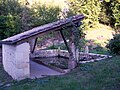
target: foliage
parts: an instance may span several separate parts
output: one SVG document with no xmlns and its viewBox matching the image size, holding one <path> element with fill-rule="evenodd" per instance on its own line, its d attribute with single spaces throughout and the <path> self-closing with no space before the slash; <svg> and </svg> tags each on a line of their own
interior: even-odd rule
<svg viewBox="0 0 120 90">
<path fill-rule="evenodd" d="M 26 0 L 23 1 L 25 2 L 22 2 L 22 3 L 16 0 L 0 0 L 0 22 L 1 20 L 0 25 L 0 40 L 14 35 L 19 33 L 30 29 L 36 26 L 38 26 L 48 23 L 52 22 L 57 20 L 60 9 L 56 6 L 51 7 L 47 6 L 41 5 L 40 4 L 31 6 L 28 4 Z"/>
<path fill-rule="evenodd" d="M 115 27 L 115 29 L 118 29 L 120 26 L 120 0 L 104 0 L 102 3 L 101 7 L 102 7 L 100 15 L 100 22 L 108 24 L 110 24 L 110 25 Z"/>
<path fill-rule="evenodd" d="M 76 28 L 72 27 L 74 28 L 73 33 L 75 36 L 74 40 L 77 47 L 78 43 L 77 41 L 79 41 L 79 50 L 83 50 L 81 49 L 84 48 L 86 41 L 84 38 L 85 34 L 84 35 L 83 30 L 88 30 L 89 28 L 93 28 L 98 22 L 99 24 L 99 16 L 101 9 L 101 2 L 98 0 L 91 0 L 93 1 L 89 0 L 69 0 L 70 12 L 72 12 L 74 14 L 83 14 L 85 17 L 83 21 L 83 25 L 78 29 L 80 30 L 76 30 L 79 28 L 74 29 Z M 69 13 L 68 14 L 69 16 Z"/>
<path fill-rule="evenodd" d="M 5 15 L 5 16 L 9 14 L 14 15 L 20 15 L 22 11 L 22 7 L 21 6 L 18 2 L 19 1 L 13 0 L 0 0 L 0 15 Z"/>
<path fill-rule="evenodd" d="M 60 50 L 67 50 L 66 45 L 65 44 L 62 44 L 58 45 L 53 45 L 47 48 L 48 49 L 59 49 L 60 47 Z"/>
<path fill-rule="evenodd" d="M 20 26 L 19 28 L 20 24 L 20 18 L 17 16 L 8 15 L 6 16 L 1 15 L 0 18 L 0 40 L 11 36 L 12 35 L 14 35 L 20 32 L 19 29 L 20 31 Z"/>
<path fill-rule="evenodd" d="M 99 22 L 104 24 L 111 25 L 113 24 L 113 20 L 112 16 L 113 18 L 112 14 L 112 10 L 110 8 L 111 6 L 111 2 L 110 4 L 107 0 L 105 1 L 100 2 L 102 3 L 101 6 L 101 11 L 99 15 Z"/>
<path fill-rule="evenodd" d="M 33 20 L 34 26 L 37 26 L 45 24 L 56 21 L 57 19 L 58 21 L 58 17 L 60 10 L 60 8 L 56 6 L 49 6 L 41 5 L 40 7 L 40 5 L 36 7 L 33 7 L 34 15 L 34 22 Z"/>
<path fill-rule="evenodd" d="M 110 40 L 106 47 L 110 50 L 111 53 L 115 54 L 119 54 L 120 56 L 120 34 L 115 34 L 113 39 Z"/>
<path fill-rule="evenodd" d="M 86 18 L 85 19 L 83 22 L 84 22 L 84 27 L 86 31 L 87 29 L 95 26 L 95 24 L 100 22 L 101 23 L 113 26 L 117 29 L 120 27 L 120 0 L 91 0 L 93 1 L 89 0 L 69 0 L 70 4 L 69 3 L 70 7 L 70 11 L 72 11 L 74 15 L 75 14 L 84 14 Z"/>
<path fill-rule="evenodd" d="M 18 2 L 14 0 L 0 0 L 0 40 L 11 36 L 21 32 L 21 22 L 20 13 L 22 10 L 22 8 Z"/>
<path fill-rule="evenodd" d="M 70 4 L 70 7 L 71 11 L 75 14 L 84 14 L 85 16 L 85 18 L 83 22 L 84 22 L 84 27 L 86 31 L 88 28 L 94 27 L 95 24 L 99 22 L 99 16 L 101 8 L 100 5 L 101 7 L 101 2 L 98 0 L 91 0 L 93 1 L 89 0 L 69 0 Z"/>
<path fill-rule="evenodd" d="M 114 25 L 116 29 L 120 28 L 120 0 L 113 0 L 112 3 L 112 7 L 111 7 L 113 14 L 113 18 L 114 16 L 115 21 Z"/>
</svg>

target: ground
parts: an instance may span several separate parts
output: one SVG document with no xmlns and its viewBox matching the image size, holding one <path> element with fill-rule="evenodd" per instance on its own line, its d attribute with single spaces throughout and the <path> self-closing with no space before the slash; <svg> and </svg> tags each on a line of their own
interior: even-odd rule
<svg viewBox="0 0 120 90">
<path fill-rule="evenodd" d="M 1 87 L 1 90 L 120 90 L 120 56 L 115 56 L 115 57 L 101 61 L 91 63 L 83 64 L 79 64 L 79 65 L 76 69 L 69 73 L 65 75 L 59 76 L 52 76 L 45 78 L 41 79 L 37 79 L 33 80 L 27 79 L 19 82 L 15 81 L 12 82 L 12 86 L 7 86 L 10 84 L 5 85 Z M 4 79 L 8 80 L 6 78 L 5 79 L 3 74 L 2 76 L 0 72 L 0 81 L 3 77 Z M 0 69 L 1 71 L 1 67 Z M 4 72 L 3 70 L 2 72 Z"/>
</svg>

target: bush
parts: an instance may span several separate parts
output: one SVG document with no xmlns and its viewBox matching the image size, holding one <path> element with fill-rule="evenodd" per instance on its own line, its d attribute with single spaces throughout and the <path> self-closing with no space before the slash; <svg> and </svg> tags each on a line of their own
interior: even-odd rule
<svg viewBox="0 0 120 90">
<path fill-rule="evenodd" d="M 43 5 L 39 5 L 35 7 L 33 7 L 33 11 L 35 11 L 34 14 L 34 19 L 33 24 L 34 22 L 33 26 L 34 25 L 33 27 L 37 26 L 42 25 L 53 22 L 57 20 L 58 20 L 58 16 L 60 11 L 60 8 L 56 6 L 47 6 Z"/>
<path fill-rule="evenodd" d="M 108 48 L 111 53 L 115 54 L 119 54 L 120 56 L 120 34 L 116 34 L 115 36 L 114 34 L 114 38 L 110 40 L 106 47 Z"/>
<path fill-rule="evenodd" d="M 9 15 L 5 16 L 1 15 L 0 18 L 0 40 L 1 40 L 5 38 L 9 37 L 16 34 L 20 33 L 20 18 L 16 16 Z"/>
<path fill-rule="evenodd" d="M 19 1 L 13 0 L 0 0 L 0 40 L 1 40 L 14 35 L 19 33 L 22 32 L 22 28 L 20 27 L 22 27 L 21 14 L 22 10 L 23 12 L 23 7 L 17 2 Z"/>
</svg>

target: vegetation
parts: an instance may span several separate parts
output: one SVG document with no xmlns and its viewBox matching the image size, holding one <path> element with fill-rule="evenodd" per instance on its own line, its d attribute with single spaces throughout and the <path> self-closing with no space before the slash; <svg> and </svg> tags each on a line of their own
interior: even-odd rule
<svg viewBox="0 0 120 90">
<path fill-rule="evenodd" d="M 76 14 L 83 14 L 85 17 L 84 22 L 83 20 L 84 25 L 84 29 L 87 30 L 87 29 L 92 27 L 97 23 L 99 22 L 99 16 L 101 8 L 100 6 L 101 4 L 99 0 L 91 0 L 93 1 L 89 0 L 68 0 L 71 2 L 70 7 L 72 8 L 70 8 L 73 13 Z"/>
<path fill-rule="evenodd" d="M 112 7 L 111 8 L 113 13 L 112 14 L 115 21 L 114 25 L 116 29 L 120 28 L 120 0 L 115 0 L 113 1 L 112 2 Z"/>
<path fill-rule="evenodd" d="M 111 53 L 120 55 L 120 34 L 116 34 L 115 36 L 114 34 L 114 38 L 110 40 L 108 44 L 107 45 L 108 50 L 109 49 Z"/>
<path fill-rule="evenodd" d="M 47 6 L 39 3 L 38 4 L 36 0 L 32 3 L 32 5 L 26 0 L 17 0 L 19 1 L 13 0 L 1 0 L 0 3 L 0 40 L 14 35 L 19 33 L 30 29 L 37 26 L 52 22 L 57 20 L 58 19 L 59 19 L 60 8 L 57 6 L 53 6 L 49 4 Z M 119 30 L 120 22 L 120 10 L 120 1 L 118 0 L 78 0 L 68 0 L 69 2 L 70 12 L 68 12 L 68 16 L 76 14 L 84 14 L 85 18 L 83 21 L 83 26 L 78 31 L 78 28 L 74 29 L 74 31 L 72 31 L 76 37 L 74 38 L 76 39 L 75 41 L 74 39 L 76 46 L 78 42 L 76 40 L 81 37 L 84 38 L 83 28 L 85 30 L 90 30 L 91 28 L 95 28 L 101 25 L 98 23 L 101 23 L 109 25 L 115 28 L 117 32 L 118 28 Z M 85 42 L 87 42 L 83 39 L 80 39 L 81 43 L 80 43 L 79 47 L 84 46 Z M 64 35 L 67 36 L 67 33 L 66 35 L 64 30 Z M 71 36 L 70 34 L 68 37 Z"/>
<path fill-rule="evenodd" d="M 120 77 L 119 78 L 120 74 L 119 69 L 120 65 L 120 57 L 118 56 L 116 56 L 110 59 L 107 59 L 102 61 L 89 63 L 85 64 L 80 64 L 76 69 L 69 73 L 65 75 L 61 76 L 52 76 L 40 79 L 31 80 L 29 79 L 24 80 L 19 82 L 15 81 L 14 81 L 10 84 L 13 86 L 5 86 L 5 85 L 1 87 L 1 90 L 119 90 L 120 86 L 119 87 Z M 0 73 L 0 81 L 3 78 L 5 78 L 7 80 L 4 76 L 2 77 L 1 74 L 3 73 Z M 1 67 L 0 69 L 1 71 Z"/>
<path fill-rule="evenodd" d="M 93 1 L 89 0 L 69 0 L 70 4 L 69 3 L 70 9 L 71 10 L 73 14 L 84 14 L 85 16 L 85 20 L 83 21 L 85 29 L 86 30 L 93 27 L 96 27 L 97 22 L 98 23 L 102 23 L 110 25 L 116 27 L 114 28 L 119 28 L 120 24 L 120 19 L 119 21 L 120 17 L 120 1 L 118 0 L 91 0 Z"/>
<path fill-rule="evenodd" d="M 28 4 L 26 0 L 25 0 L 21 2 L 19 2 L 20 0 L 16 1 L 18 0 L 1 0 L 0 3 L 0 40 L 14 35 L 19 33 L 30 29 L 31 28 L 42 25 L 48 23 L 55 21 L 58 19 L 58 15 L 59 15 L 60 8 L 56 6 L 47 6 L 38 4 L 36 5 L 30 6 L 29 3 Z"/>
<path fill-rule="evenodd" d="M 0 89 L 3 90 L 56 90 L 79 90 L 77 89 L 84 90 L 119 90 L 120 88 L 120 71 L 119 73 L 120 67 L 120 56 L 115 56 L 112 58 L 108 59 L 98 62 L 89 63 L 85 64 L 80 64 L 76 69 L 69 73 L 63 76 L 54 76 L 41 79 L 34 79 L 36 80 L 27 79 L 19 82 L 15 81 L 12 80 L 3 69 L 3 67 L 0 63 Z M 35 3 L 31 5 L 26 1 L 28 0 L 0 0 L 0 40 L 25 31 L 37 26 L 52 22 L 57 20 L 59 15 L 60 9 L 58 6 L 47 6 Z M 108 25 L 115 29 L 116 31 L 120 33 L 119 29 L 120 27 L 120 0 L 69 0 L 70 11 L 68 14 L 68 16 L 76 14 L 84 14 L 85 18 L 83 22 L 83 26 L 81 28 L 81 32 L 77 32 L 78 28 L 77 27 L 75 31 L 72 31 L 74 35 L 79 36 L 81 37 L 77 37 L 75 41 L 80 38 L 84 36 L 83 29 L 85 30 L 89 30 L 94 31 L 88 38 L 92 38 L 93 36 L 97 36 L 97 33 L 95 33 L 94 29 L 96 29 L 96 32 L 101 33 L 103 32 L 106 37 L 103 40 L 102 34 L 99 38 L 95 37 L 93 37 L 99 39 L 94 42 L 98 45 L 92 45 L 96 47 L 89 46 L 95 49 L 90 51 L 96 53 L 102 53 L 102 54 L 106 53 L 106 48 L 101 47 L 103 42 L 100 41 L 106 41 L 111 38 L 106 38 L 108 34 L 109 31 L 105 31 L 105 27 L 101 29 L 98 26 L 102 25 L 100 23 Z M 120 34 L 116 34 L 109 42 L 107 46 L 107 47 L 112 53 L 120 55 Z M 85 44 L 88 40 L 80 39 L 82 43 L 83 41 Z M 54 45 L 48 48 L 57 48 L 61 46 L 54 46 Z M 63 46 L 60 48 L 66 49 L 65 45 L 61 45 Z M 64 35 L 67 36 L 66 32 L 64 32 Z M 81 45 L 79 46 L 84 46 L 84 45 L 80 43 Z"/>
</svg>

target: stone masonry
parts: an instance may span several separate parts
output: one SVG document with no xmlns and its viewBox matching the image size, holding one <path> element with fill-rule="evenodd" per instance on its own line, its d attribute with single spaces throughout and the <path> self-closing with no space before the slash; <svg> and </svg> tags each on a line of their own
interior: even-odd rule
<svg viewBox="0 0 120 90">
<path fill-rule="evenodd" d="M 30 60 L 29 62 L 30 47 L 29 43 L 23 43 L 19 45 L 8 45 L 4 44 L 2 45 L 3 65 L 4 68 L 7 73 L 12 76 L 13 79 L 17 80 L 21 80 L 27 78 L 31 77 L 30 76 L 30 63 L 29 65 Z"/>
<path fill-rule="evenodd" d="M 32 58 L 36 58 L 39 57 L 37 58 L 42 57 L 57 57 L 58 56 L 65 57 L 69 58 L 69 54 L 68 51 L 64 50 L 61 50 L 56 49 L 52 50 L 38 50 L 34 52 L 34 53 L 29 56 Z"/>
</svg>

